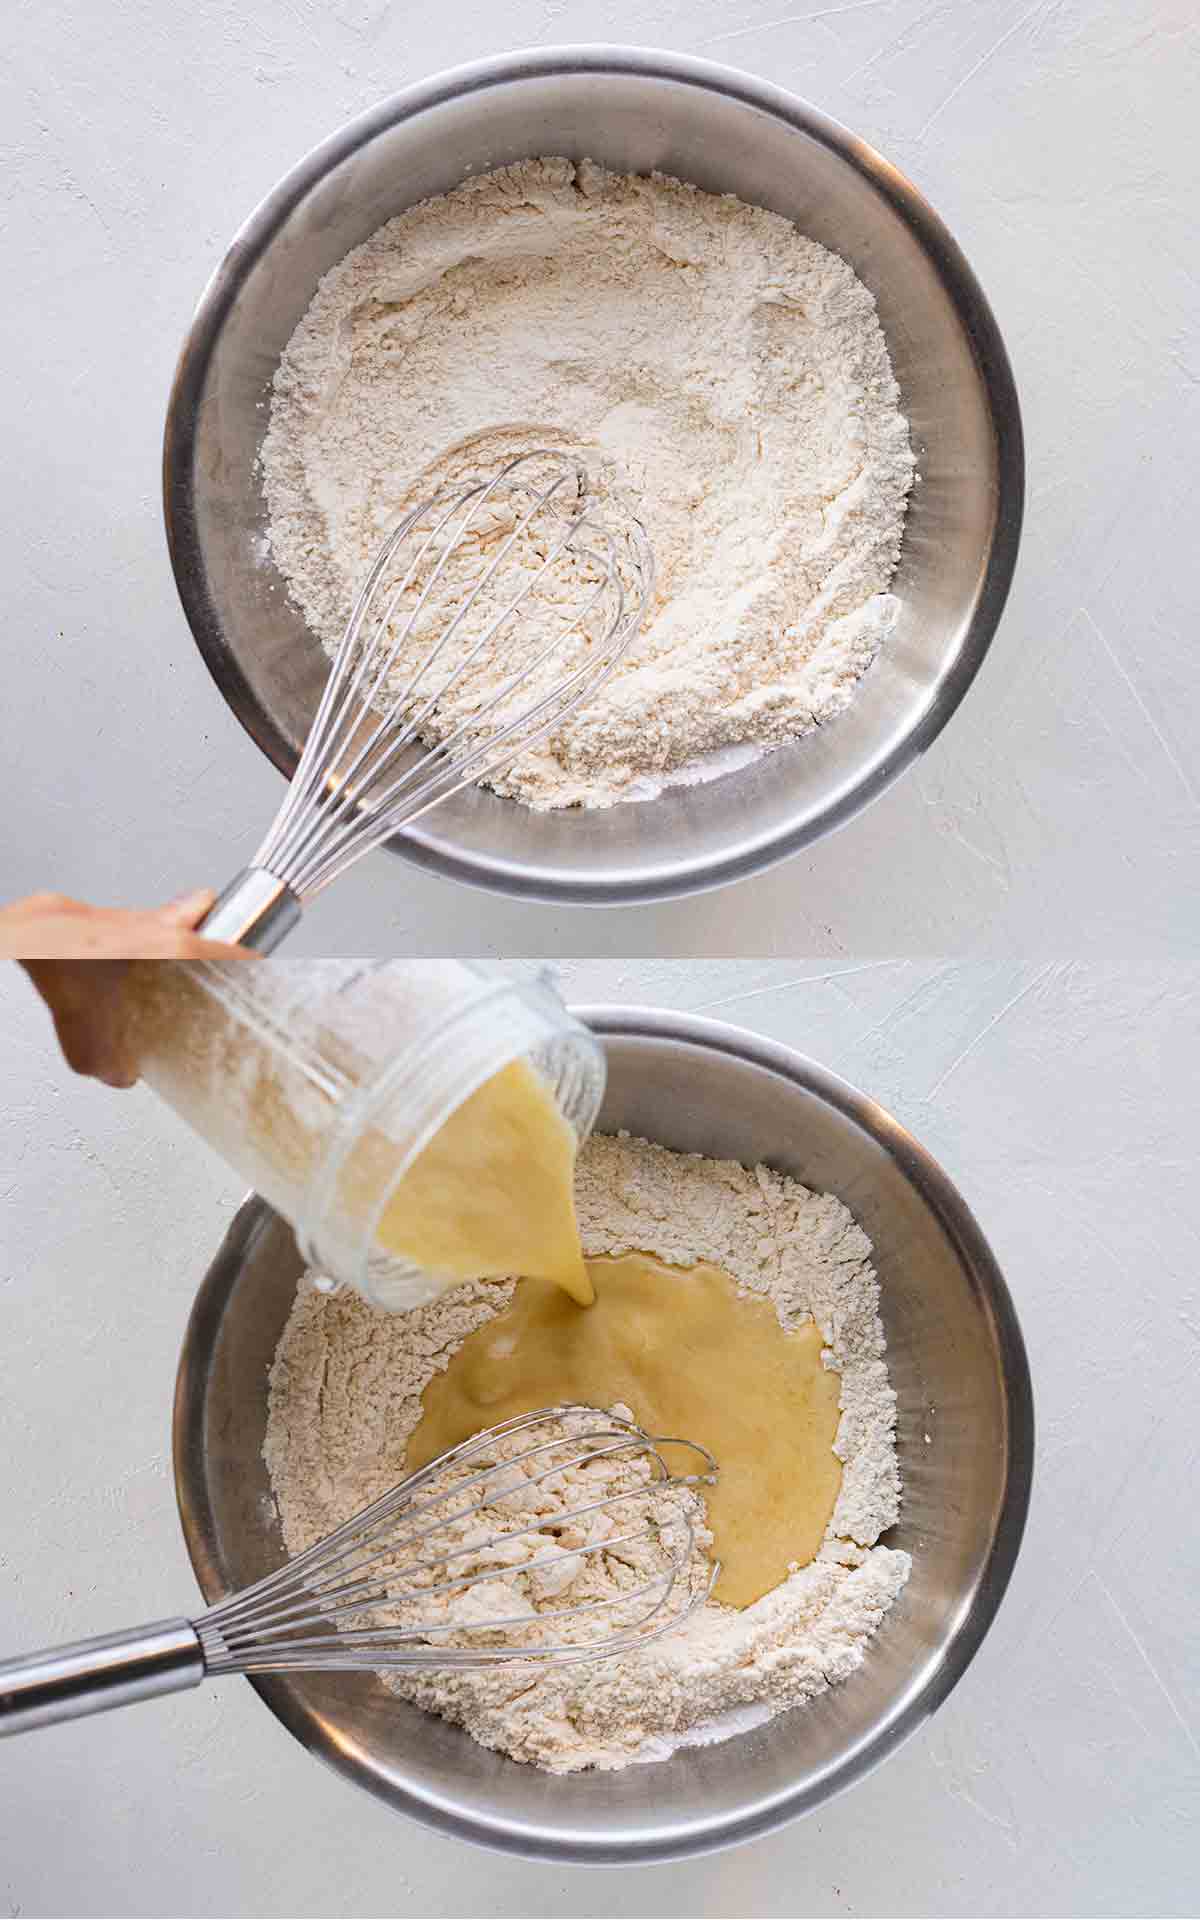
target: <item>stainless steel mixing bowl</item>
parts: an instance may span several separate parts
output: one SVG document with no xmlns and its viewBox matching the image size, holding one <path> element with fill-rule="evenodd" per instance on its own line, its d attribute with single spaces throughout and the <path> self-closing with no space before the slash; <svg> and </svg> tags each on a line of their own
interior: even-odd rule
<svg viewBox="0 0 1200 1920">
<path fill-rule="evenodd" d="M 179 592 L 198 644 L 227 702 L 265 752 L 290 776 L 327 670 L 324 656 L 293 606 L 266 550 L 264 504 L 255 465 L 276 361 L 324 273 L 389 217 L 479 170 L 542 153 L 594 158 L 622 171 L 660 170 L 778 211 L 845 257 L 875 294 L 920 461 L 896 588 L 904 605 L 900 624 L 848 710 L 817 734 L 717 781 L 597 813 L 537 813 L 474 788 L 389 844 L 426 868 L 525 897 L 599 903 L 646 900 L 703 889 L 760 869 L 842 822 L 880 792 L 935 737 L 971 683 L 999 619 L 1015 562 L 1023 503 L 1023 453 L 1018 404 L 1007 357 L 985 297 L 953 239 L 914 187 L 887 161 L 838 124 L 770 84 L 709 62 L 634 48 L 580 47 L 525 52 L 468 66 L 401 93 L 350 123 L 301 162 L 249 218 L 203 296 L 183 350 L 168 411 L 164 456 L 165 520 Z"/>
<path fill-rule="evenodd" d="M 604 1863 L 673 1858 L 716 1848 L 767 1831 L 861 1777 L 925 1720 L 957 1681 L 985 1634 L 1011 1573 L 1028 1506 L 1033 1452 L 1032 1396 L 1023 1343 L 1007 1288 L 979 1228 L 944 1172 L 882 1108 L 801 1056 L 726 1024 L 650 1010 L 608 1007 L 579 1010 L 603 1039 L 609 1071 L 600 1129 L 627 1128 L 677 1149 L 770 1163 L 844 1199 L 875 1242 L 892 1379 L 899 1399 L 898 1444 L 904 1484 L 903 1518 L 887 1539 L 915 1556 L 911 1579 L 854 1677 L 813 1702 L 722 1745 L 686 1750 L 653 1766 L 555 1778 L 485 1750 L 456 1729 L 397 1700 L 372 1676 L 279 1676 L 251 1682 L 295 1737 L 342 1773 L 408 1813 L 459 1836 L 532 1856 Z M 262 1458 L 267 1370 L 292 1302 L 301 1263 L 287 1228 L 260 1200 L 242 1207 L 200 1290 L 186 1336 L 177 1385 L 174 1436 L 177 1491 L 186 1540 L 204 1596 L 210 1603 L 277 1566 L 284 1553 Z"/>
</svg>

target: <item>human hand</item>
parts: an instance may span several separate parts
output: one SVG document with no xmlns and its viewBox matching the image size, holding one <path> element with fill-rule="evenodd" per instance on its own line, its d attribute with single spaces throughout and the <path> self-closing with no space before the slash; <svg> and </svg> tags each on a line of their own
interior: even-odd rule
<svg viewBox="0 0 1200 1920">
<path fill-rule="evenodd" d="M 100 909 L 54 894 L 39 894 L 0 910 L 0 957 L 19 959 L 51 1013 L 63 1055 L 74 1071 L 97 1078 L 116 1088 L 135 1084 L 138 1066 L 129 1049 L 121 998 L 125 972 L 132 960 L 249 959 L 248 949 L 203 939 L 193 928 L 214 903 L 214 892 L 198 890 L 161 908 L 148 910 Z"/>
</svg>

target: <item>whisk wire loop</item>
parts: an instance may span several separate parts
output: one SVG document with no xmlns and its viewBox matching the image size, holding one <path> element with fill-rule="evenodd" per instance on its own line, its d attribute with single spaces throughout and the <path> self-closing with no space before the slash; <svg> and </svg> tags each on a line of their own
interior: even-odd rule
<svg viewBox="0 0 1200 1920">
<path fill-rule="evenodd" d="M 596 1658 L 664 1631 L 710 1594 L 713 1580 L 699 1596 L 689 1590 L 678 1607 L 670 1607 L 693 1562 L 697 1539 L 692 1515 L 679 1504 L 619 1522 L 646 1494 L 712 1483 L 717 1468 L 708 1450 L 685 1441 L 658 1440 L 627 1420 L 571 1404 L 516 1417 L 447 1451 L 328 1536 L 194 1623 L 211 1670 L 263 1671 L 278 1666 L 369 1664 L 405 1666 L 489 1666 L 508 1660 Z M 516 1560 L 522 1577 L 585 1562 L 654 1540 L 667 1554 L 665 1565 L 616 1594 L 512 1613 L 488 1613 L 474 1624 L 490 1643 L 430 1647 L 436 1636 L 470 1633 L 473 1623 L 447 1611 L 438 1617 L 436 1604 L 513 1576 L 512 1559 L 488 1560 L 495 1543 L 534 1542 L 546 1535 L 546 1550 Z M 623 1456 L 648 1462 L 649 1475 L 546 1515 L 527 1504 L 551 1479 L 563 1483 L 594 1466 Z M 646 1600 L 646 1608 L 596 1645 L 561 1640 L 560 1623 L 603 1612 L 622 1616 Z M 664 1446 L 688 1447 L 701 1458 L 702 1472 L 675 1475 L 662 1452 Z M 503 1502 L 517 1499 L 516 1524 L 480 1539 L 477 1529 Z M 591 1539 L 583 1523 L 604 1512 L 617 1518 L 617 1529 Z M 523 1634 L 521 1644 L 505 1649 L 491 1644 L 495 1634 L 512 1629 Z M 528 1432 L 531 1443 L 512 1454 L 506 1443 Z M 532 1627 L 544 1637 L 525 1642 Z"/>
<path fill-rule="evenodd" d="M 375 615 L 371 640 L 360 648 L 360 634 L 376 592 L 401 541 L 433 507 L 438 495 L 416 507 L 386 544 L 357 601 L 341 644 L 331 681 L 341 669 L 351 673 L 345 699 L 324 750 L 335 757 L 352 746 L 358 710 L 376 710 L 380 716 L 346 769 L 339 768 L 336 785 L 322 813 L 310 822 L 309 842 L 330 835 L 353 806 L 368 771 L 374 778 L 385 764 L 412 742 L 446 690 L 446 683 L 428 696 L 423 707 L 401 726 L 396 724 L 419 685 L 452 640 L 478 598 L 495 577 L 515 543 L 565 480 L 562 471 L 534 498 L 486 569 L 481 573 L 431 649 L 400 691 L 388 696 L 386 707 L 380 705 L 394 660 L 400 656 L 454 553 L 502 482 L 528 457 L 524 456 L 504 467 L 489 483 L 481 483 L 454 498 L 423 538 L 382 612 Z M 461 516 L 452 536 L 441 546 L 437 560 L 391 648 L 384 645 L 395 614 L 443 531 L 461 509 Z M 506 616 L 502 615 L 479 639 L 459 672 L 482 651 Z M 302 827 L 294 841 L 279 848 L 281 856 L 300 859 L 304 844 Z"/>
<path fill-rule="evenodd" d="M 324 1612 L 330 1607 L 344 1608 L 353 1596 L 386 1594 L 386 1587 L 362 1580 L 368 1568 L 434 1537 L 456 1521 L 471 1517 L 492 1503 L 487 1500 L 460 1506 L 424 1528 L 396 1533 L 371 1553 L 367 1549 L 399 1508 L 387 1494 L 375 1505 L 383 1510 L 371 1521 L 375 1508 L 369 1508 L 351 1524 L 357 1530 L 335 1547 L 340 1535 L 334 1535 L 280 1570 L 282 1586 L 300 1581 L 305 1601 L 289 1606 L 269 1603 L 276 1589 L 275 1575 L 241 1597 L 243 1603 L 254 1594 L 267 1603 L 223 1609 L 223 1619 L 230 1624 L 277 1622 L 318 1602 Z M 679 1484 L 654 1448 L 625 1437 L 605 1447 L 550 1465 L 542 1473 L 522 1478 L 520 1492 L 528 1493 L 551 1477 L 622 1451 L 637 1450 L 663 1467 L 663 1483 Z M 405 1568 L 408 1577 L 478 1550 L 466 1544 Z M 631 1499 L 631 1494 L 613 1494 L 571 1510 L 571 1521 Z M 463 1588 L 501 1576 L 512 1569 L 501 1566 L 443 1586 L 426 1588 L 423 1592 L 448 1591 L 454 1586 Z M 453 1487 L 454 1494 L 463 1494 L 506 1469 L 490 1467 Z M 543 1531 L 544 1521 L 535 1521 L 526 1526 L 507 1530 L 504 1538 L 513 1541 Z M 408 1517 L 419 1517 L 449 1497 L 448 1493 L 417 1504 Z M 578 1556 L 628 1543 L 609 1540 L 589 1547 L 569 1550 Z M 331 1580 L 301 1580 L 305 1567 L 316 1563 Z M 523 1456 L 525 1460 L 562 1445 L 560 1441 L 548 1441 Z M 551 1563 L 556 1556 L 546 1555 L 540 1562 L 523 1562 L 523 1573 Z M 361 1553 L 364 1557 L 335 1574 L 335 1567 Z M 336 1582 L 352 1577 L 359 1584 L 339 1587 Z M 636 1538 L 651 1538 L 649 1530 Z"/>
<path fill-rule="evenodd" d="M 294 923 L 302 905 L 358 858 L 472 785 L 496 783 L 540 740 L 552 734 L 615 673 L 640 628 L 653 588 L 653 556 L 641 521 L 621 507 L 596 504 L 585 462 L 563 451 L 537 447 L 515 456 L 490 476 L 441 487 L 406 510 L 381 545 L 352 608 L 287 793 L 249 868 L 228 888 L 203 926 L 207 933 L 269 950 Z"/>
<path fill-rule="evenodd" d="M 380 823 L 378 831 L 361 835 L 361 850 L 369 850 L 395 831 L 395 816 L 408 788 L 411 799 L 403 814 L 409 825 L 465 787 L 493 777 L 526 745 L 551 728 L 571 704 L 570 695 L 583 679 L 590 679 L 589 693 L 596 690 L 609 673 L 598 674 L 588 658 L 563 682 L 494 733 L 456 756 L 456 748 L 476 737 L 480 723 L 509 703 L 522 682 L 532 677 L 582 624 L 608 591 L 615 596 L 619 618 L 626 599 L 617 575 L 615 554 L 610 543 L 607 559 L 586 548 L 581 551 L 605 572 L 588 601 L 564 620 L 560 629 L 496 691 L 442 739 L 430 745 L 372 798 L 371 809 Z M 312 897 L 342 869 L 337 837 L 345 810 L 353 805 L 358 789 L 352 784 L 353 766 L 340 786 L 337 799 L 324 810 L 306 845 L 307 892 Z M 392 701 L 372 740 L 380 744 L 374 762 L 366 771 L 374 782 L 409 749 L 445 691 L 442 687 L 429 695 L 421 712 L 400 724 L 393 718 L 403 704 L 403 695 Z M 564 538 L 454 672 L 460 673 L 506 621 L 514 619 L 526 597 L 565 549 L 575 541 L 581 521 Z M 382 736 L 390 730 L 391 737 L 383 748 Z"/>
</svg>

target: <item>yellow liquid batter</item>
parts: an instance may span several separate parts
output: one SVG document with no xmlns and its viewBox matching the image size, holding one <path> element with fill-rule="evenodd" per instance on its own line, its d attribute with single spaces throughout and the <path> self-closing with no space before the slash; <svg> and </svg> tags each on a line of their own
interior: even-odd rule
<svg viewBox="0 0 1200 1920">
<path fill-rule="evenodd" d="M 731 1278 L 715 1266 L 675 1269 L 647 1255 L 588 1260 L 596 1303 L 584 1314 L 555 1286 L 533 1279 L 519 1281 L 509 1308 L 472 1334 L 423 1394 L 423 1415 L 408 1445 L 407 1466 L 422 1466 L 442 1450 L 509 1416 L 568 1400 L 604 1407 L 623 1402 L 649 1431 L 701 1440 L 718 1459 L 719 1483 L 704 1494 L 717 1557 L 723 1562 L 714 1597 L 731 1606 L 743 1608 L 779 1584 L 793 1563 L 807 1564 L 820 1546 L 840 1488 L 842 1468 L 832 1450 L 839 1418 L 840 1376 L 821 1365 L 822 1338 L 813 1323 L 785 1333 L 770 1302 L 740 1294 Z"/>
<path fill-rule="evenodd" d="M 449 1117 L 406 1172 L 383 1215 L 376 1236 L 381 1245 L 426 1270 L 452 1274 L 461 1279 L 520 1274 L 553 1283 L 581 1305 L 590 1305 L 594 1296 L 581 1251 L 572 1196 L 577 1137 L 560 1112 L 548 1083 L 522 1059 L 503 1068 L 466 1099 Z"/>
</svg>

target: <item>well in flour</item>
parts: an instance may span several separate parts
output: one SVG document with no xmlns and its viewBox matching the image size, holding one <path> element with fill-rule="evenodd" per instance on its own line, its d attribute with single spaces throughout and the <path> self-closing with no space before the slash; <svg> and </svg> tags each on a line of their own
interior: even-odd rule
<svg viewBox="0 0 1200 1920">
<path fill-rule="evenodd" d="M 663 1757 L 681 1743 L 737 1729 L 749 1712 L 768 1715 L 805 1701 L 853 1672 L 910 1571 L 909 1555 L 879 1543 L 898 1516 L 900 1489 L 894 1442 L 895 1412 L 869 1241 L 841 1203 L 772 1170 L 685 1156 L 627 1137 L 597 1137 L 580 1152 L 575 1190 L 583 1245 L 589 1256 L 642 1250 L 678 1266 L 717 1263 L 745 1289 L 770 1298 L 785 1328 L 816 1320 L 841 1381 L 841 1414 L 835 1448 L 843 1467 L 840 1493 L 817 1557 L 741 1611 L 708 1603 L 674 1633 L 637 1652 L 590 1666 L 388 1676 L 393 1691 L 461 1725 L 483 1744 L 554 1771 L 612 1767 Z M 331 1296 L 301 1288 L 272 1369 L 266 1454 L 288 1551 L 299 1552 L 404 1476 L 408 1439 L 421 1417 L 421 1391 L 474 1330 L 509 1304 L 513 1282 L 468 1283 L 405 1316 L 388 1316 L 349 1293 Z M 605 1576 L 602 1555 L 591 1574 Z"/>
<path fill-rule="evenodd" d="M 668 780 L 694 779 L 800 737 L 847 705 L 897 617 L 892 583 L 914 468 L 908 432 L 873 298 L 846 263 L 777 215 L 663 176 L 620 176 L 593 164 L 546 157 L 482 175 L 393 219 L 325 276 L 280 360 L 262 461 L 272 553 L 309 625 L 332 651 L 374 552 L 419 486 L 490 468 L 535 444 L 584 454 L 600 495 L 637 500 L 656 552 L 658 592 L 645 627 L 611 682 L 493 784 L 535 807 L 598 806 L 651 796 Z M 458 718 L 451 705 L 428 724 L 435 737 Z"/>
</svg>

